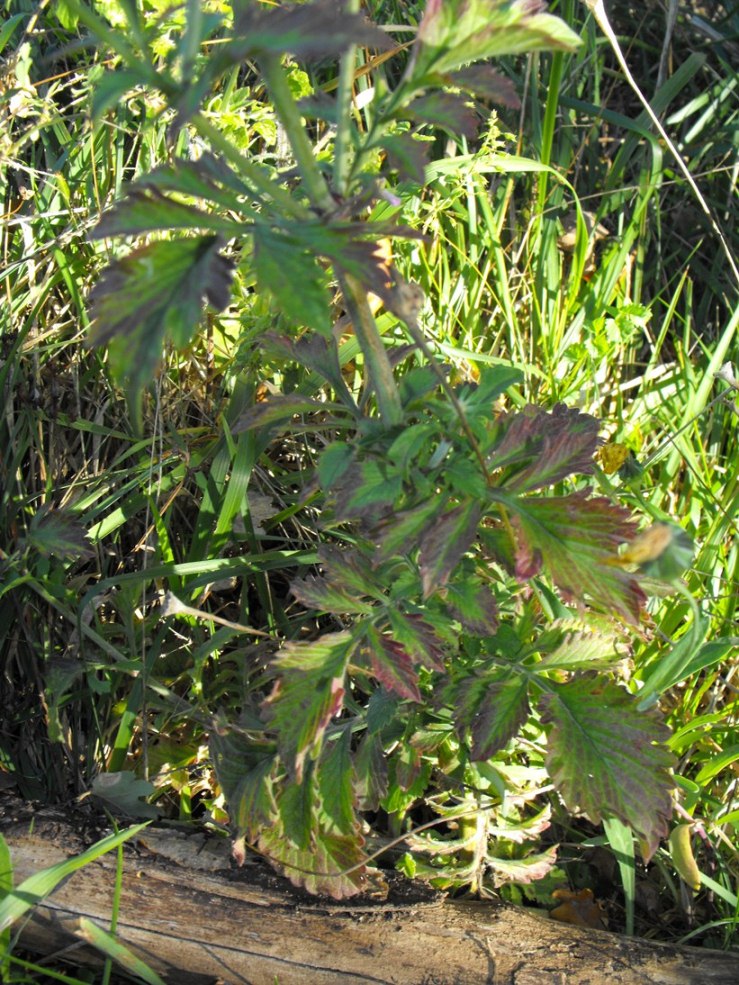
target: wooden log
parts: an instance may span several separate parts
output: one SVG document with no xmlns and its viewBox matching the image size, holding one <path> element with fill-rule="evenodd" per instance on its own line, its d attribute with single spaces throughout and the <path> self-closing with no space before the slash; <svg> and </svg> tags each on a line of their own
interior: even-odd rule
<svg viewBox="0 0 739 985">
<path fill-rule="evenodd" d="M 177 985 L 248 983 L 252 985 L 361 985 L 480 985 L 735 985 L 739 982 L 739 956 L 712 950 L 672 946 L 570 927 L 504 903 L 446 901 L 427 891 L 404 899 L 402 886 L 383 903 L 368 901 L 336 903 L 299 896 L 259 861 L 235 871 L 229 864 L 227 848 L 221 857 L 210 858 L 210 845 L 202 835 L 193 840 L 170 830 L 153 832 L 149 828 L 137 846 L 126 848 L 118 937 L 167 981 Z M 21 942 L 27 949 L 47 955 L 75 941 L 76 920 L 85 915 L 104 928 L 110 925 L 116 858 L 105 856 L 76 873 L 34 912 L 22 933 Z M 79 829 L 59 820 L 19 820 L 6 813 L 0 829 L 10 847 L 17 883 L 32 874 L 85 848 Z M 79 964 L 90 960 L 90 952 L 80 947 L 71 958 Z M 416 890 L 406 882 L 405 896 Z"/>
</svg>

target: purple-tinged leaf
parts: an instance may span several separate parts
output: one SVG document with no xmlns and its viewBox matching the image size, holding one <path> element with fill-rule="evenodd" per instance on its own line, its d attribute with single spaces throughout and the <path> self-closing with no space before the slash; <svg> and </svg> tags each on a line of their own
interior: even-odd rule
<svg viewBox="0 0 739 985">
<path fill-rule="evenodd" d="M 477 96 L 510 109 L 516 110 L 520 108 L 520 100 L 510 79 L 503 76 L 488 64 L 472 65 L 446 76 L 444 81 L 448 84 L 461 88 Z"/>
<path fill-rule="evenodd" d="M 200 321 L 204 300 L 220 311 L 229 304 L 233 264 L 219 253 L 219 237 L 207 236 L 154 242 L 135 250 L 106 269 L 90 295 L 92 323 L 89 340 L 94 346 L 109 343 L 109 358 L 112 371 L 118 380 L 128 380 L 130 396 L 137 397 L 143 387 L 153 379 L 167 338 L 180 348 L 188 343 Z"/>
<path fill-rule="evenodd" d="M 382 735 L 378 733 L 368 733 L 362 740 L 354 758 L 354 767 L 356 774 L 356 788 L 359 809 L 366 811 L 373 811 L 378 809 L 383 798 L 387 795 L 388 787 L 388 764 L 383 745 Z"/>
<path fill-rule="evenodd" d="M 369 596 L 379 600 L 385 598 L 385 589 L 368 563 L 357 550 L 348 548 L 342 549 L 334 545 L 324 544 L 318 548 L 318 560 L 323 567 L 329 581 L 352 592 L 356 596 Z"/>
<path fill-rule="evenodd" d="M 316 799 L 316 793 L 313 766 L 309 761 L 305 768 L 305 773 L 299 782 L 288 782 L 284 787 L 278 799 L 278 809 L 285 836 L 298 849 L 306 851 L 312 847 L 314 831 L 314 807 Z"/>
<path fill-rule="evenodd" d="M 474 139 L 478 132 L 480 121 L 476 112 L 470 104 L 468 98 L 441 91 L 435 91 L 417 98 L 402 110 L 402 114 L 415 122 L 425 123 L 445 129 L 455 135 L 460 134 L 470 139 Z"/>
<path fill-rule="evenodd" d="M 564 497 L 510 499 L 508 504 L 512 511 L 510 519 L 516 538 L 516 577 L 522 581 L 530 580 L 544 570 L 566 598 L 583 604 L 587 602 L 606 612 L 614 612 L 635 624 L 646 598 L 633 576 L 619 568 L 616 562 L 618 546 L 632 537 L 634 525 L 629 512 L 604 497 L 589 498 L 590 490 L 585 489 Z"/>
<path fill-rule="evenodd" d="M 427 598 L 441 587 L 446 584 L 456 565 L 470 547 L 476 536 L 482 510 L 475 501 L 470 500 L 461 504 L 439 517 L 424 533 L 420 544 L 419 567 L 421 573 L 424 598 Z"/>
<path fill-rule="evenodd" d="M 272 824 L 277 816 L 277 809 L 274 794 L 274 774 L 276 762 L 275 747 L 260 744 L 237 732 L 224 733 L 214 730 L 211 734 L 209 743 L 210 753 L 218 781 L 227 802 L 231 824 L 238 838 L 244 835 L 250 842 L 254 842 L 263 828 Z"/>
<path fill-rule="evenodd" d="M 274 730 L 281 758 L 299 783 L 301 779 L 306 756 L 316 754 L 320 749 L 324 733 L 332 718 L 341 711 L 343 704 L 345 675 L 349 657 L 351 637 L 347 631 L 323 636 L 313 642 L 289 642 L 277 656 L 275 667 L 280 676 L 271 694 L 263 703 L 263 717 Z"/>
<path fill-rule="evenodd" d="M 440 636 L 436 629 L 419 614 L 405 614 L 391 608 L 388 613 L 393 636 L 409 653 L 413 662 L 443 673 L 445 669 L 445 642 Z"/>
<path fill-rule="evenodd" d="M 473 577 L 466 577 L 447 586 L 445 602 L 454 618 L 459 621 L 464 631 L 476 636 L 489 636 L 494 634 L 498 626 L 497 602 L 490 588 Z"/>
<path fill-rule="evenodd" d="M 512 474 L 506 474 L 501 484 L 504 488 L 521 493 L 551 485 L 571 474 L 591 474 L 595 468 L 593 457 L 599 445 L 598 430 L 599 426 L 596 419 L 559 403 L 549 412 L 528 404 L 522 411 L 501 415 L 496 421 L 496 439 L 494 445 L 485 451 L 491 469 L 517 468 Z"/>
<path fill-rule="evenodd" d="M 383 136 L 380 142 L 386 152 L 389 168 L 398 172 L 400 179 L 406 179 L 422 185 L 425 179 L 425 169 L 429 161 L 429 155 L 427 143 L 414 138 L 410 133 Z"/>
<path fill-rule="evenodd" d="M 385 560 L 399 553 L 405 554 L 413 549 L 423 530 L 430 526 L 445 504 L 443 497 L 435 497 L 404 511 L 393 513 L 376 526 L 377 560 Z"/>
<path fill-rule="evenodd" d="M 359 13 L 347 13 L 344 4 L 338 0 L 319 0 L 304 4 L 288 3 L 264 8 L 263 4 L 241 1 L 234 3 L 234 25 L 233 38 L 215 57 L 229 63 L 242 62 L 245 58 L 267 54 L 289 53 L 305 60 L 328 57 L 340 54 L 354 44 L 385 51 L 393 48 L 393 41 L 389 36 Z"/>
<path fill-rule="evenodd" d="M 614 636 L 583 626 L 579 628 L 568 629 L 562 628 L 560 641 L 536 666 L 536 671 L 592 669 L 613 666 L 624 659 L 624 655 L 616 649 Z"/>
<path fill-rule="evenodd" d="M 528 698 L 528 682 L 525 676 L 513 674 L 505 676 L 468 676 L 455 687 L 455 721 L 469 729 L 472 741 L 471 756 L 476 761 L 487 760 L 504 747 L 518 733 L 528 717 L 530 710 Z"/>
<path fill-rule="evenodd" d="M 260 834 L 258 847 L 283 873 L 295 886 L 306 889 L 309 893 L 328 896 L 334 899 L 345 899 L 373 888 L 376 892 L 386 888 L 375 871 L 367 867 L 362 849 L 363 840 L 358 831 L 348 835 L 329 832 L 321 825 L 319 818 L 313 824 L 311 845 L 306 849 L 301 849 L 288 839 L 280 825 L 263 828 Z"/>
<path fill-rule="evenodd" d="M 54 510 L 43 507 L 32 517 L 27 536 L 28 545 L 45 557 L 55 556 L 66 560 L 79 560 L 90 557 L 94 553 L 85 528 L 77 517 L 62 510 Z"/>
<path fill-rule="evenodd" d="M 359 653 L 367 663 L 371 672 L 388 691 L 408 700 L 420 702 L 421 696 L 418 684 L 418 675 L 412 658 L 408 651 L 398 642 L 378 631 L 373 625 L 369 624 L 364 630 L 362 641 L 359 648 Z"/>
<path fill-rule="evenodd" d="M 519 858 L 504 858 L 488 855 L 485 860 L 493 875 L 493 885 L 497 887 L 509 883 L 527 884 L 544 879 L 555 865 L 557 860 L 557 845 L 541 853 L 535 853 Z"/>
<path fill-rule="evenodd" d="M 307 608 L 334 614 L 347 614 L 370 615 L 376 607 L 371 603 L 364 601 L 321 576 L 308 575 L 303 579 L 293 581 L 290 586 L 291 594 L 303 605 Z"/>
<path fill-rule="evenodd" d="M 361 462 L 355 462 L 353 468 L 344 472 L 340 480 L 334 483 L 331 489 L 335 513 L 338 519 L 355 519 L 374 520 L 388 511 L 402 490 L 402 477 L 377 459 L 368 459 Z"/>
<path fill-rule="evenodd" d="M 550 684 L 552 690 L 541 697 L 542 721 L 548 728 L 547 770 L 569 809 L 582 811 L 595 823 L 608 816 L 615 817 L 633 829 L 644 843 L 648 860 L 655 852 L 660 840 L 666 836 L 673 807 L 671 792 L 675 785 L 670 773 L 674 758 L 663 743 L 669 738 L 669 730 L 655 715 L 638 710 L 637 698 L 612 683 L 589 677 L 576 679 L 562 685 Z"/>
</svg>

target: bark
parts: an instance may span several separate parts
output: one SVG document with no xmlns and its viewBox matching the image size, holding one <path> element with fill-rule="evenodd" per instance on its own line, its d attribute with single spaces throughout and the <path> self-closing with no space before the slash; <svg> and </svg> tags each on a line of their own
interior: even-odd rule
<svg viewBox="0 0 739 985">
<path fill-rule="evenodd" d="M 739 980 L 739 956 L 706 949 L 671 946 L 569 927 L 502 903 L 447 901 L 426 892 L 400 885 L 388 902 L 333 903 L 299 896 L 258 861 L 234 871 L 228 860 L 228 845 L 216 843 L 216 853 L 202 835 L 191 838 L 173 831 L 147 831 L 137 845 L 126 849 L 118 929 L 119 938 L 167 981 L 177 985 L 248 983 L 254 985 L 326 985 L 370 983 L 400 985 L 566 985 L 735 985 Z M 22 945 L 47 955 L 76 941 L 72 960 L 81 965 L 92 958 L 74 935 L 77 920 L 83 915 L 108 928 L 113 905 L 116 861 L 113 853 L 79 871 L 37 908 L 21 934 Z M 6 811 L 0 829 L 10 847 L 16 886 L 25 878 L 76 853 L 102 834 L 44 816 L 31 823 Z"/>
</svg>

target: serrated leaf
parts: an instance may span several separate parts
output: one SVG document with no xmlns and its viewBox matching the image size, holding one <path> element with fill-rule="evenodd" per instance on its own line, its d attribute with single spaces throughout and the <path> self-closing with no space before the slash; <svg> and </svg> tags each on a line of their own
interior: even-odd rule
<svg viewBox="0 0 739 985">
<path fill-rule="evenodd" d="M 309 893 L 324 895 L 336 899 L 345 899 L 368 890 L 372 884 L 378 885 L 378 880 L 371 880 L 374 870 L 369 870 L 365 863 L 362 848 L 363 841 L 358 831 L 349 835 L 327 831 L 315 823 L 310 848 L 301 849 L 285 837 L 283 829 L 278 825 L 262 829 L 257 847 L 273 862 L 294 885 L 306 889 Z"/>
<path fill-rule="evenodd" d="M 302 851 L 308 851 L 313 844 L 314 824 L 315 786 L 312 762 L 307 762 L 305 772 L 300 781 L 287 783 L 278 799 L 278 809 L 283 828 L 285 838 L 292 842 L 295 847 Z"/>
<path fill-rule="evenodd" d="M 392 514 L 378 524 L 375 529 L 378 560 L 385 560 L 398 553 L 404 554 L 413 551 L 423 530 L 430 526 L 445 504 L 441 496 L 428 500 L 409 509 Z"/>
<path fill-rule="evenodd" d="M 77 560 L 89 557 L 94 553 L 88 537 L 88 532 L 77 517 L 63 511 L 42 508 L 32 517 L 27 536 L 27 544 L 44 557 L 54 556 L 69 560 Z"/>
<path fill-rule="evenodd" d="M 365 629 L 358 653 L 365 659 L 372 673 L 388 691 L 408 700 L 419 702 L 421 698 L 418 682 L 418 676 L 412 656 L 401 644 L 379 631 L 370 624 Z"/>
<path fill-rule="evenodd" d="M 334 481 L 332 491 L 335 501 L 334 509 L 337 517 L 343 519 L 353 518 L 371 520 L 388 510 L 402 491 L 402 476 L 396 471 L 377 459 L 368 459 L 361 462 L 354 462 L 354 468 L 343 473 L 340 482 Z"/>
<path fill-rule="evenodd" d="M 210 753 L 218 781 L 226 800 L 231 824 L 237 838 L 245 835 L 250 842 L 255 842 L 261 830 L 273 823 L 277 813 L 274 791 L 274 777 L 276 755 L 274 746 L 258 743 L 237 732 L 225 733 L 214 730 L 211 734 L 209 742 Z"/>
<path fill-rule="evenodd" d="M 497 605 L 495 597 L 490 588 L 482 583 L 476 578 L 468 576 L 447 586 L 445 602 L 451 613 L 460 623 L 465 632 L 478 636 L 488 636 L 494 634 L 498 626 Z"/>
<path fill-rule="evenodd" d="M 361 45 L 384 51 L 393 47 L 393 42 L 386 34 L 359 13 L 347 13 L 344 4 L 338 0 L 316 0 L 312 3 L 299 4 L 289 3 L 266 8 L 259 4 L 239 4 L 235 9 L 233 39 L 217 57 L 230 63 L 243 61 L 246 57 L 264 54 L 278 54 L 289 53 L 305 60 L 338 55 L 352 45 Z"/>
<path fill-rule="evenodd" d="M 387 154 L 388 166 L 397 172 L 400 178 L 423 184 L 425 177 L 425 169 L 429 161 L 428 145 L 414 138 L 410 133 L 383 136 L 379 142 Z"/>
<path fill-rule="evenodd" d="M 195 230 L 208 230 L 215 233 L 223 233 L 229 238 L 242 234 L 245 225 L 214 213 L 206 212 L 192 205 L 183 203 L 165 195 L 153 188 L 138 187 L 130 189 L 126 197 L 109 209 L 92 231 L 91 238 L 96 239 L 118 236 L 132 236 L 154 231 L 174 229 Z"/>
<path fill-rule="evenodd" d="M 349 657 L 351 637 L 348 631 L 325 635 L 312 642 L 288 642 L 275 660 L 275 668 L 280 676 L 271 694 L 263 703 L 263 717 L 275 731 L 281 759 L 300 783 L 306 756 L 319 752 L 324 733 L 332 717 L 339 713 L 343 705 L 345 675 Z"/>
<path fill-rule="evenodd" d="M 290 394 L 276 394 L 261 402 L 256 403 L 241 414 L 231 429 L 234 435 L 242 432 L 289 421 L 296 415 L 322 413 L 336 409 L 337 405 L 315 400 L 297 393 Z"/>
<path fill-rule="evenodd" d="M 341 481 L 355 461 L 355 451 L 352 446 L 345 442 L 339 441 L 333 441 L 320 455 L 318 465 L 318 475 L 321 486 L 324 490 L 330 490 Z"/>
<path fill-rule="evenodd" d="M 645 844 L 647 861 L 655 852 L 660 840 L 666 836 L 672 811 L 672 791 L 674 783 L 669 771 L 673 763 L 673 756 L 663 744 L 670 735 L 666 727 L 656 716 L 638 711 L 636 698 L 612 683 L 589 677 L 574 680 L 562 685 L 550 684 L 552 689 L 541 697 L 542 722 L 548 729 L 547 771 L 569 808 L 583 811 L 595 824 L 608 814 L 630 826 Z"/>
<path fill-rule="evenodd" d="M 445 671 L 445 642 L 434 627 L 418 613 L 406 614 L 390 608 L 388 614 L 393 636 L 408 652 L 414 662 L 441 672 Z"/>
<path fill-rule="evenodd" d="M 536 671 L 562 669 L 566 670 L 589 669 L 612 665 L 623 659 L 623 655 L 615 649 L 613 636 L 584 628 L 562 633 L 561 642 L 536 665 Z"/>
<path fill-rule="evenodd" d="M 384 587 L 364 557 L 355 549 L 341 549 L 332 545 L 325 544 L 318 547 L 318 558 L 326 573 L 327 578 L 333 583 L 351 591 L 354 595 L 369 596 L 379 600 L 383 599 L 385 595 Z"/>
<path fill-rule="evenodd" d="M 520 109 L 520 100 L 511 80 L 502 75 L 491 66 L 486 64 L 479 64 L 470 66 L 448 75 L 443 79 L 446 83 L 463 89 L 477 96 L 514 110 Z"/>
<path fill-rule="evenodd" d="M 309 327 L 321 333 L 328 333 L 331 327 L 330 306 L 326 274 L 317 263 L 314 255 L 306 250 L 301 240 L 283 231 L 278 231 L 259 224 L 254 231 L 254 265 L 259 285 L 270 292 L 281 309 L 292 323 Z"/>
<path fill-rule="evenodd" d="M 590 490 L 585 489 L 564 497 L 534 498 L 512 498 L 506 501 L 511 509 L 511 525 L 516 536 L 515 553 L 515 575 L 521 582 L 535 577 L 543 569 L 558 587 L 566 599 L 589 603 L 607 612 L 615 612 L 634 624 L 638 620 L 639 612 L 646 599 L 635 578 L 615 565 L 618 545 L 629 539 L 634 527 L 629 512 L 604 497 L 589 498 Z"/>
<path fill-rule="evenodd" d="M 371 615 L 375 608 L 372 603 L 363 601 L 342 588 L 332 583 L 322 576 L 307 575 L 304 579 L 293 581 L 290 586 L 291 594 L 303 605 L 307 608 L 312 608 L 322 612 L 341 614 Z"/>
<path fill-rule="evenodd" d="M 274 349 L 282 356 L 296 361 L 321 376 L 331 384 L 338 394 L 347 391 L 338 357 L 338 350 L 335 344 L 330 345 L 326 338 L 314 332 L 308 333 L 295 340 L 268 331 L 261 337 L 266 348 Z"/>
<path fill-rule="evenodd" d="M 425 12 L 418 29 L 411 77 L 416 78 L 430 72 L 449 72 L 475 61 L 496 57 L 535 51 L 556 49 L 573 50 L 581 44 L 580 38 L 558 18 L 541 12 L 545 6 L 538 0 L 431 0 L 426 5 Z"/>
<path fill-rule="evenodd" d="M 538 881 L 546 877 L 557 862 L 557 846 L 540 853 L 535 853 L 519 858 L 503 858 L 490 855 L 486 855 L 486 863 L 493 872 L 493 882 L 496 887 L 511 882 L 525 884 Z"/>
<path fill-rule="evenodd" d="M 377 733 L 368 733 L 362 740 L 354 758 L 354 766 L 356 777 L 356 789 L 359 809 L 366 811 L 373 811 L 378 809 L 382 800 L 386 796 L 388 789 L 388 766 L 381 735 Z"/>
<path fill-rule="evenodd" d="M 419 567 L 421 573 L 424 598 L 428 598 L 433 592 L 445 585 L 456 565 L 470 547 L 476 536 L 481 514 L 481 507 L 473 500 L 469 500 L 445 513 L 426 529 L 420 542 Z"/>
<path fill-rule="evenodd" d="M 402 112 L 415 122 L 425 123 L 442 128 L 455 135 L 460 134 L 470 139 L 474 139 L 478 132 L 480 120 L 466 97 L 455 95 L 449 92 L 435 91 L 414 99 Z"/>
<path fill-rule="evenodd" d="M 529 404 L 521 411 L 502 415 L 497 419 L 495 428 L 496 438 L 493 446 L 486 449 L 486 456 L 491 469 L 516 469 L 505 474 L 501 483 L 505 489 L 521 493 L 552 485 L 571 474 L 591 474 L 594 469 L 594 456 L 599 444 L 598 431 L 599 425 L 596 419 L 559 403 L 549 412 Z"/>
<path fill-rule="evenodd" d="M 455 719 L 459 724 L 469 729 L 472 741 L 471 755 L 474 760 L 488 760 L 517 734 L 528 718 L 530 710 L 528 698 L 528 682 L 526 676 L 517 674 L 502 676 L 500 671 L 497 675 L 469 676 L 453 688 Z"/>
<path fill-rule="evenodd" d="M 356 830 L 357 821 L 354 809 L 354 773 L 351 754 L 352 730 L 348 727 L 343 729 L 338 738 L 325 744 L 318 765 L 318 785 L 323 813 L 339 833 L 348 834 Z"/>
<path fill-rule="evenodd" d="M 219 252 L 219 239 L 215 235 L 151 243 L 134 251 L 105 270 L 90 296 L 92 323 L 89 342 L 94 345 L 109 343 L 110 366 L 117 379 L 127 381 L 130 395 L 136 399 L 142 388 L 152 380 L 161 358 L 164 342 L 169 339 L 180 348 L 188 343 L 201 317 L 203 305 L 206 301 L 219 311 L 229 304 L 232 263 Z"/>
</svg>

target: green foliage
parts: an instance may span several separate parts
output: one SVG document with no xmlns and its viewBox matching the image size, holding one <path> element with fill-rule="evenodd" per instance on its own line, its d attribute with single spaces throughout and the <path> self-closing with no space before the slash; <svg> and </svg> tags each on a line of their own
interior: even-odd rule
<svg viewBox="0 0 739 985">
<path fill-rule="evenodd" d="M 362 15 L 326 2 L 176 11 L 69 2 L 53 31 L 89 31 L 97 64 L 80 89 L 94 129 L 82 132 L 79 95 L 37 83 L 28 39 L 14 53 L 14 116 L 2 144 L 32 181 L 33 216 L 9 184 L 23 234 L 8 233 L 10 318 L 20 334 L 3 336 L 2 386 L 19 395 L 30 365 L 47 367 L 36 381 L 50 443 L 62 428 L 75 437 L 61 455 L 47 449 L 17 395 L 4 425 L 0 619 L 21 627 L 3 651 L 14 668 L 35 633 L 44 687 L 43 732 L 58 754 L 42 777 L 22 743 L 1 753 L 22 782 L 65 789 L 70 762 L 97 763 L 113 786 L 112 806 L 140 811 L 148 761 L 163 790 L 156 807 L 188 818 L 198 801 L 232 828 L 300 886 L 339 898 L 382 886 L 363 844 L 367 824 L 407 836 L 403 870 L 446 887 L 486 891 L 545 877 L 557 858 L 547 826 L 567 826 L 557 800 L 605 829 L 614 848 L 637 834 L 645 856 L 664 862 L 676 771 L 682 802 L 724 831 L 737 821 L 722 797 L 737 741 L 722 715 L 703 716 L 734 646 L 736 550 L 729 546 L 737 495 L 730 465 L 735 449 L 731 399 L 709 397 L 721 366 L 734 350 L 735 319 L 720 329 L 729 288 L 716 269 L 694 302 L 688 276 L 675 280 L 671 240 L 662 230 L 674 190 L 647 122 L 610 109 L 592 28 L 569 3 L 558 6 L 571 27 L 529 2 L 432 0 L 407 56 Z M 657 112 L 685 112 L 685 147 L 698 148 L 706 171 L 721 152 L 697 106 L 681 100 L 692 76 L 681 69 L 654 94 Z M 523 150 L 515 156 L 487 104 L 518 109 L 523 52 L 532 52 Z M 92 349 L 79 355 L 78 337 L 33 335 L 71 305 L 71 323 L 87 325 L 84 297 L 91 283 Z M 9 697 L 11 735 L 24 731 L 39 688 L 32 674 Z M 641 476 L 609 470 L 599 432 L 630 449 Z M 59 365 L 73 377 L 60 417 L 47 398 Z M 681 830 L 673 867 L 697 884 Z M 616 136 L 617 154 L 596 151 L 596 127 Z M 17 43 L 23 21 L 11 18 L 0 34 L 3 46 Z M 102 255 L 102 242 L 133 237 L 129 252 Z M 134 426 L 130 427 L 111 383 L 126 388 Z M 708 179 L 722 208 L 727 200 L 719 167 Z M 186 601 L 178 610 L 155 604 L 162 589 Z M 639 537 L 633 509 L 658 521 Z M 732 861 L 721 873 L 723 899 L 731 900 Z M 18 479 L 38 462 L 41 480 L 24 488 Z M 675 732 L 670 740 L 655 706 L 659 698 Z M 408 831 L 431 815 L 436 826 L 421 836 Z M 597 196 L 598 218 L 582 211 L 586 195 Z M 198 747 L 205 731 L 215 776 Z M 541 803 L 553 782 L 555 816 Z M 667 520 L 680 515 L 692 538 Z M 710 584 L 700 610 L 691 600 Z"/>
</svg>

